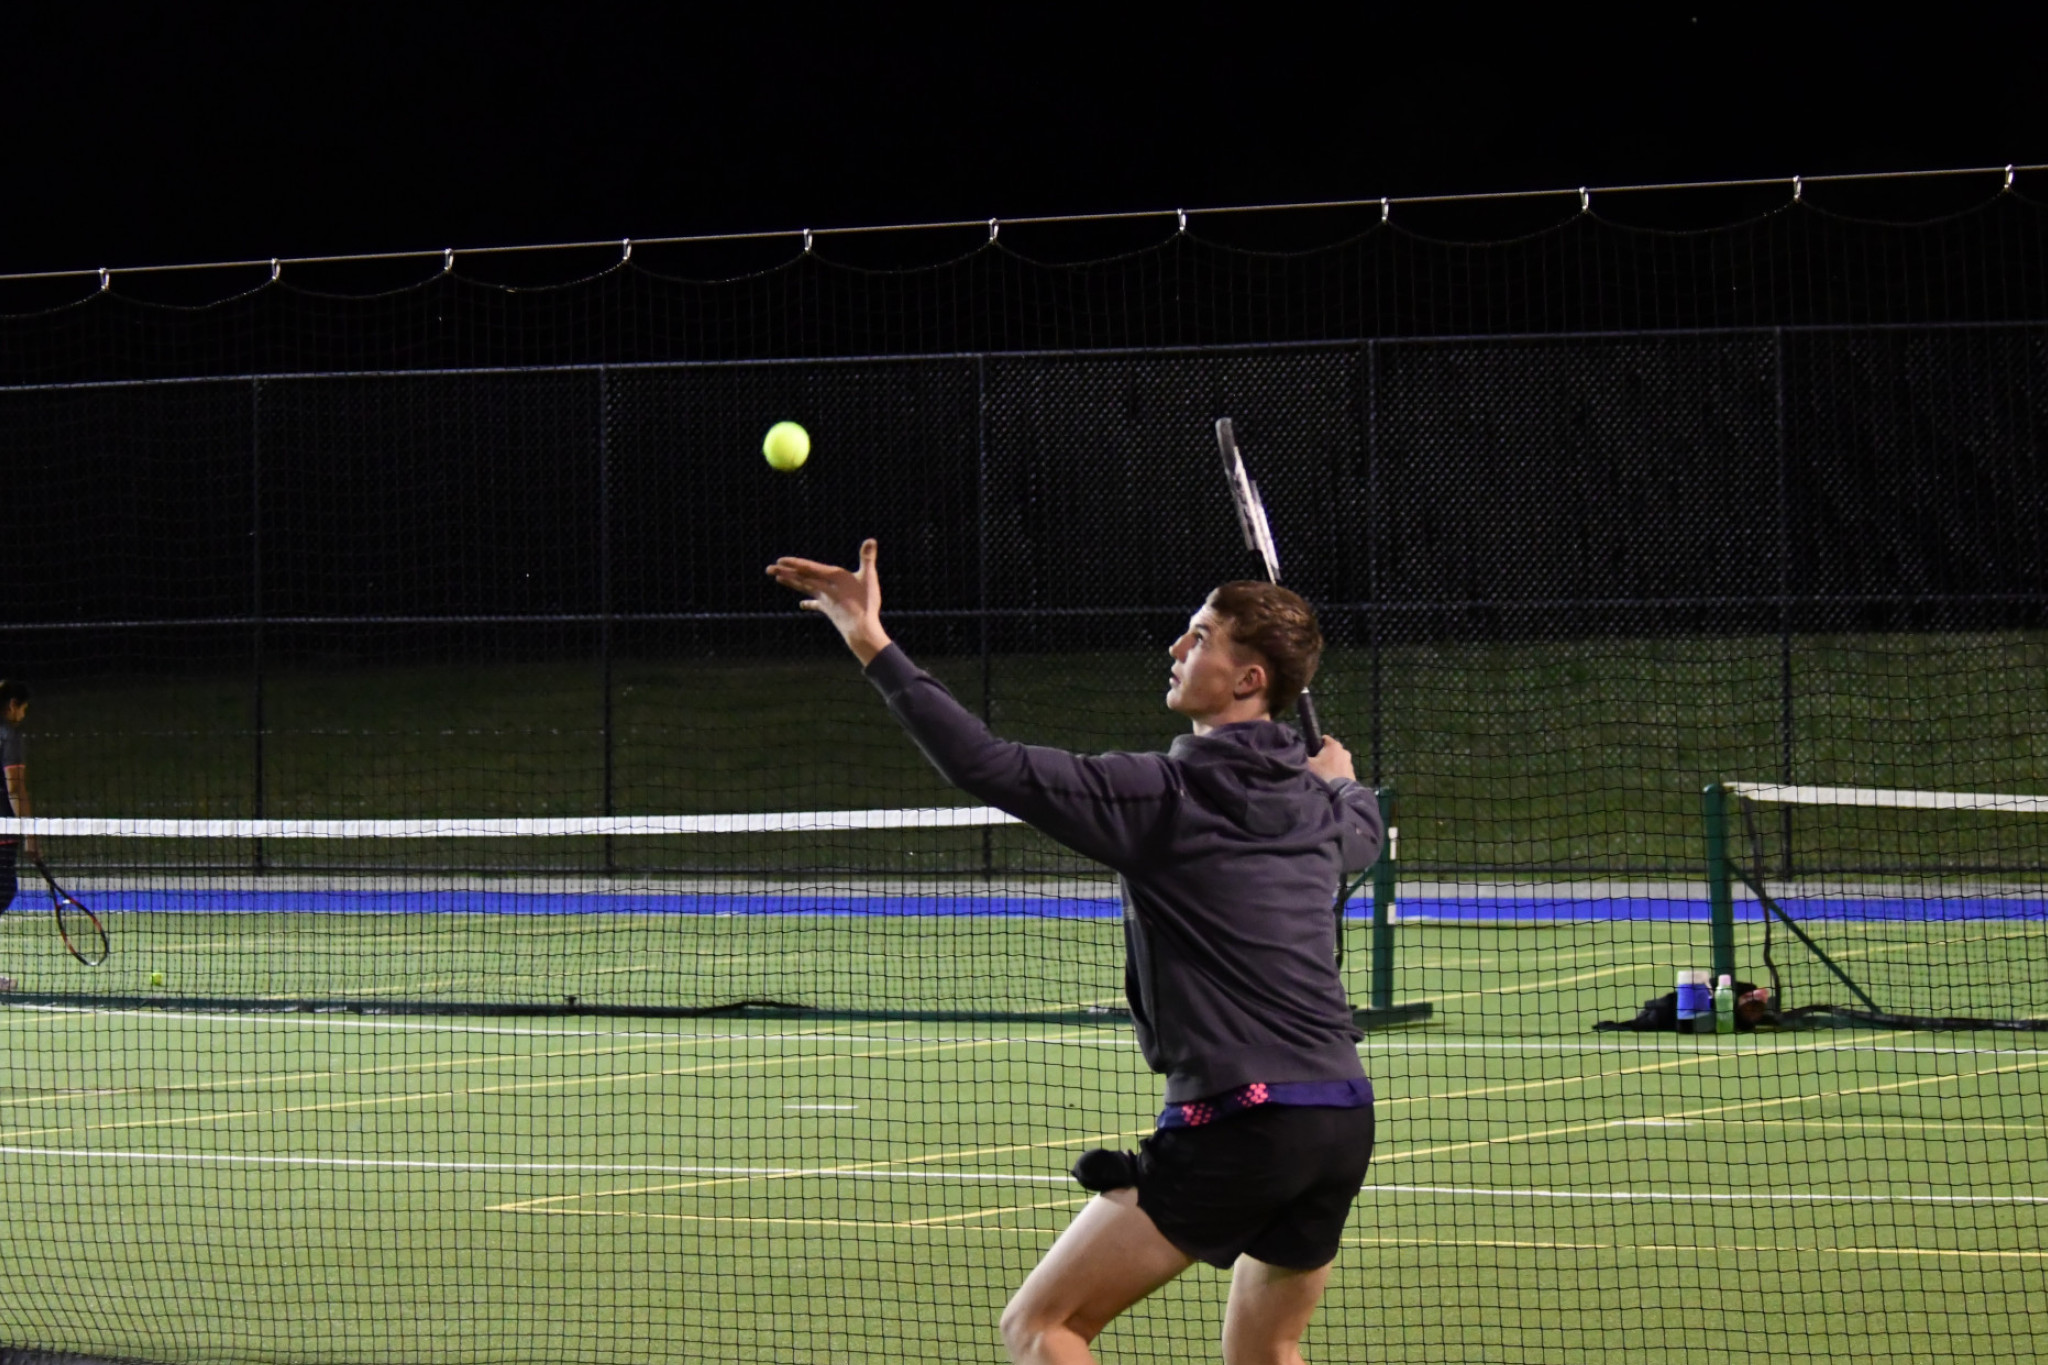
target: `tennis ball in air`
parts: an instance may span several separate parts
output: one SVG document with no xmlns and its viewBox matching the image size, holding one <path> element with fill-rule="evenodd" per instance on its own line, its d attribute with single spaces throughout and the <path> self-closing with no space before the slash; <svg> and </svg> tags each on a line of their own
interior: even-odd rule
<svg viewBox="0 0 2048 1365">
<path fill-rule="evenodd" d="M 811 448 L 810 438 L 803 426 L 791 421 L 780 421 L 770 427 L 763 441 L 763 452 L 768 464 L 777 471 L 788 472 L 798 469 L 806 462 Z"/>
<path fill-rule="evenodd" d="M 163 972 L 159 971 L 153 971 L 150 976 L 150 985 L 159 987 L 163 986 L 165 980 Z"/>
</svg>

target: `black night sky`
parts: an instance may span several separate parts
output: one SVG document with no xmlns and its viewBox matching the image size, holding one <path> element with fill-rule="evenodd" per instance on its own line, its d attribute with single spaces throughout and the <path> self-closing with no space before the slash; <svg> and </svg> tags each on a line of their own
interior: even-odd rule
<svg viewBox="0 0 2048 1365">
<path fill-rule="evenodd" d="M 1762 176 L 1926 169 L 2048 160 L 2048 107 L 2025 72 L 2039 36 L 2029 25 L 1938 11 L 1788 22 L 1773 8 L 1647 6 L 1604 22 L 1527 9 L 1504 21 L 1483 11 L 1420 19 L 1376 5 L 1345 11 L 1206 5 L 954 11 L 758 5 L 745 13 L 670 5 L 392 5 L 43 7 L 11 16 L 0 71 L 10 121 L 0 273 L 789 228 Z"/>
</svg>

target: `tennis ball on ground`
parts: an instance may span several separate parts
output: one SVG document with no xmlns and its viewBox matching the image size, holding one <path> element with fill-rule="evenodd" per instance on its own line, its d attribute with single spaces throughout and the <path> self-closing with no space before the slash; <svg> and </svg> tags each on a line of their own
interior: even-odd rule
<svg viewBox="0 0 2048 1365">
<path fill-rule="evenodd" d="M 773 468 L 782 472 L 795 471 L 806 462 L 811 446 L 810 438 L 803 426 L 791 421 L 780 421 L 770 427 L 763 441 L 763 452 L 767 462 Z"/>
<path fill-rule="evenodd" d="M 159 987 L 163 985 L 165 980 L 163 972 L 159 971 L 153 971 L 150 976 L 150 985 Z"/>
</svg>

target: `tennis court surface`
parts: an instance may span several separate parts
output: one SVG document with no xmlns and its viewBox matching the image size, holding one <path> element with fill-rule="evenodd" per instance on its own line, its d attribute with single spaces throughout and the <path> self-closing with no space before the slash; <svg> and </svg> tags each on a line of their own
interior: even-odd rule
<svg viewBox="0 0 2048 1365">
<path fill-rule="evenodd" d="M 1105 918 L 920 912 L 796 914 L 735 899 L 733 914 L 390 911 L 374 892 L 363 911 L 129 909 L 113 919 L 119 951 L 92 985 L 160 1005 L 29 1003 L 3 1011 L 0 1236 L 12 1251 L 0 1327 L 5 1337 L 145 1360 L 998 1360 L 1002 1301 L 1085 1198 L 1065 1170 L 1086 1147 L 1135 1143 L 1150 1127 L 1158 1090 L 1116 1014 L 1120 938 Z M 1559 922 L 1398 922 L 1401 998 L 1433 1004 L 1428 1022 L 1369 1033 L 1361 1049 L 1380 1096 L 1380 1149 L 1308 1349 L 1312 1358 L 1572 1361 L 1711 1349 L 1796 1358 L 2024 1360 L 2035 1350 L 2048 1155 L 2043 1034 L 1840 1028 L 1711 1036 L 1590 1032 L 1596 1020 L 1629 1017 L 1702 942 L 1697 922 L 1625 916 Z M 695 1018 L 418 1011 L 405 1003 L 460 997 L 484 979 L 614 1001 L 694 970 L 758 1002 Z M 1109 1330 L 1105 1358 L 1155 1358 L 1168 1342 L 1217 1338 L 1223 1277 L 1200 1269 Z M 80 981 L 41 915 L 0 919 L 0 951 L 44 980 Z M 179 997 L 267 978 L 352 1006 L 210 1009 Z M 2048 925 L 2020 919 L 1955 921 L 1943 933 L 2040 942 Z M 1366 924 L 1346 928 L 1363 999 Z M 921 1002 L 934 1018 L 881 1017 Z M 1761 922 L 1738 929 L 1753 953 Z"/>
</svg>

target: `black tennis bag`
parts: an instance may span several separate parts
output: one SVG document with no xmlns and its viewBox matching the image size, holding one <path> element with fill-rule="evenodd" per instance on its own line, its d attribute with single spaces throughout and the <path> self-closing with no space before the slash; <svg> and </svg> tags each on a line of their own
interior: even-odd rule
<svg viewBox="0 0 2048 1365">
<path fill-rule="evenodd" d="M 1676 1031 L 1678 1025 L 1677 994 L 1675 990 L 1646 1001 L 1636 1017 L 1625 1021 L 1603 1021 L 1593 1025 L 1597 1031 Z M 1760 1017 L 1746 1018 L 1739 1012 L 1737 1018 L 1737 1030 L 1749 1031 L 1760 1025 L 1774 1024 L 1779 1020 L 1776 1012 L 1767 1007 Z M 1758 989 L 1753 983 L 1738 981 L 1732 983 L 1738 1001 Z"/>
</svg>

